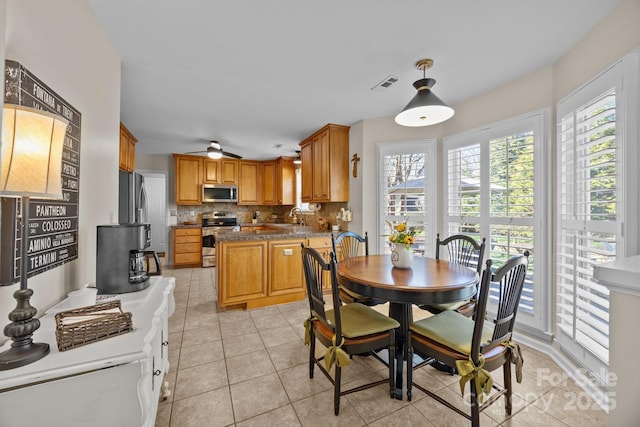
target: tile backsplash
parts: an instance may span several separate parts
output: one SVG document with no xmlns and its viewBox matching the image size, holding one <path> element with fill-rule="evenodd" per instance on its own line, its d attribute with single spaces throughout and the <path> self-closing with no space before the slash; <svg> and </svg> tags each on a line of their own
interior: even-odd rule
<svg viewBox="0 0 640 427">
<path fill-rule="evenodd" d="M 239 205 L 231 203 L 203 203 L 205 204 L 193 206 L 177 206 L 177 224 L 194 221 L 198 223 L 202 222 L 202 214 L 214 211 L 223 211 L 236 213 L 239 224 L 252 223 L 253 212 L 258 212 L 257 219 L 258 223 L 292 223 L 294 219 L 288 216 L 292 206 L 255 206 Z M 347 230 L 349 226 L 347 222 L 337 220 L 337 216 L 340 212 L 342 208 L 347 209 L 349 203 L 322 203 L 319 211 L 315 212 L 308 212 L 304 214 L 304 221 L 307 226 L 317 226 L 319 219 L 324 219 L 331 225 L 339 225 L 341 230 Z"/>
</svg>

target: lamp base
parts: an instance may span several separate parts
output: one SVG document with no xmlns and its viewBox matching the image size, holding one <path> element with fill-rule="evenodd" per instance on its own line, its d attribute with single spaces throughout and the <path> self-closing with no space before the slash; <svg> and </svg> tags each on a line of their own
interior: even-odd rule
<svg viewBox="0 0 640 427">
<path fill-rule="evenodd" d="M 13 322 L 5 326 L 4 331 L 5 335 L 13 340 L 10 349 L 0 354 L 0 371 L 12 369 L 32 363 L 46 356 L 50 352 L 49 344 L 43 343 L 33 343 L 31 338 L 33 333 L 40 327 L 40 322 L 37 318 L 33 318 L 37 312 L 35 308 L 31 306 L 29 300 L 33 293 L 32 289 L 18 289 L 13 295 L 17 302 L 17 306 L 9 314 L 9 319 Z"/>
<path fill-rule="evenodd" d="M 30 344 L 20 347 L 13 347 L 6 351 L 0 354 L 0 371 L 14 369 L 35 362 L 50 353 L 50 345 L 46 343 L 35 343 L 31 342 Z"/>
</svg>

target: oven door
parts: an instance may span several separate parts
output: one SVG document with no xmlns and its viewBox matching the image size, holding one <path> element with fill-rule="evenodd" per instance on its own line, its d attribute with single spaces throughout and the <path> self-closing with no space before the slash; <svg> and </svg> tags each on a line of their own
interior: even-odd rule
<svg viewBox="0 0 640 427">
<path fill-rule="evenodd" d="M 202 267 L 215 267 L 216 261 L 215 237 L 213 234 L 213 230 L 207 230 L 207 228 L 203 228 L 202 245 Z"/>
</svg>

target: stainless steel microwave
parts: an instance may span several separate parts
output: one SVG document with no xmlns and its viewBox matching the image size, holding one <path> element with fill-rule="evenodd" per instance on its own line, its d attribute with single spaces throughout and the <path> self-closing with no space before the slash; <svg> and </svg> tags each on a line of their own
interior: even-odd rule
<svg viewBox="0 0 640 427">
<path fill-rule="evenodd" d="M 202 202 L 238 202 L 238 191 L 237 186 L 233 185 L 224 185 L 208 184 L 204 184 L 202 188 Z"/>
</svg>

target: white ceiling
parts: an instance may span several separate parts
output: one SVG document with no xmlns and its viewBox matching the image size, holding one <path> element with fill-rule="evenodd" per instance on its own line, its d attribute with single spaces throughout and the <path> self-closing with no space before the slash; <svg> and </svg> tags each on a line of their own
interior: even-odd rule
<svg viewBox="0 0 640 427">
<path fill-rule="evenodd" d="M 136 152 L 160 154 L 205 150 L 208 140 L 219 140 L 224 149 L 255 160 L 295 154 L 298 142 L 327 123 L 351 125 L 363 119 L 396 115 L 416 93 L 411 84 L 423 74 L 413 66 L 419 58 L 433 58 L 434 67 L 426 73 L 437 81 L 433 92 L 455 109 L 455 104 L 554 63 L 615 7 L 619 0 L 330 0 L 316 1 L 288 0 L 88 0 L 122 61 L 121 119 L 139 141 Z M 398 82 L 380 93 L 370 89 L 391 74 L 399 78 Z"/>
</svg>

